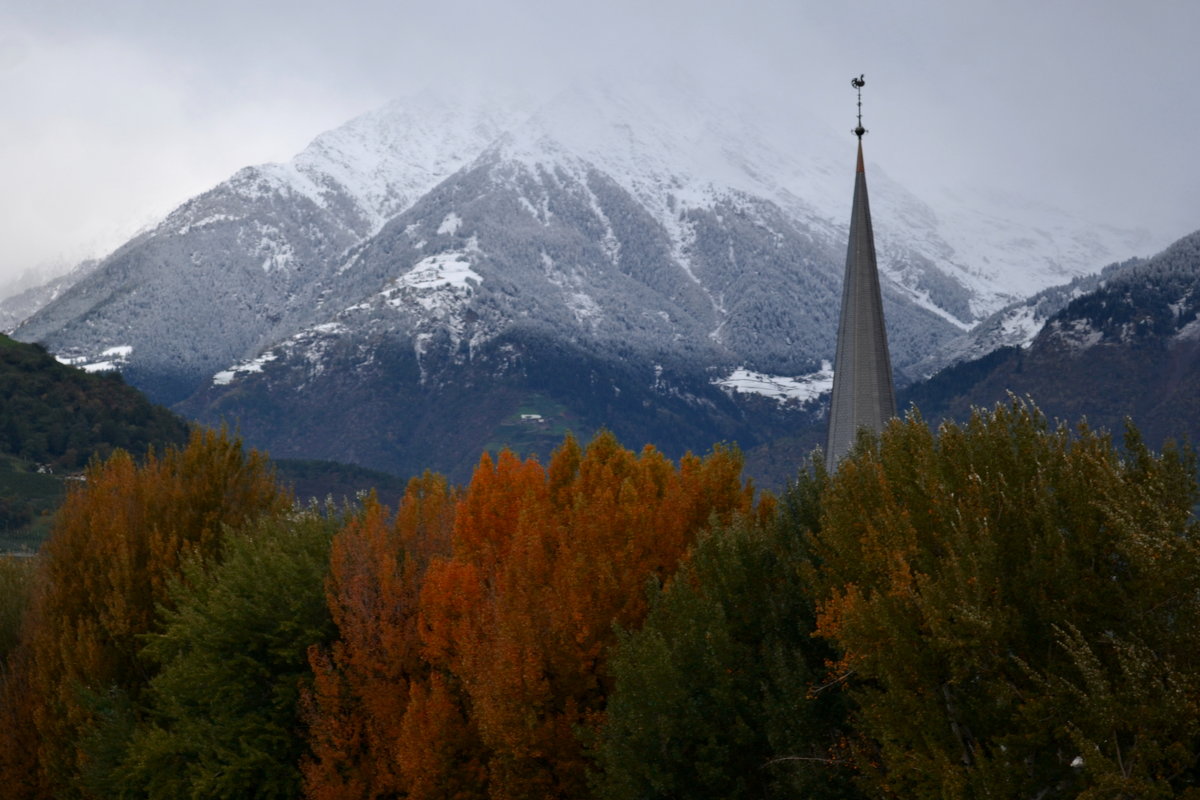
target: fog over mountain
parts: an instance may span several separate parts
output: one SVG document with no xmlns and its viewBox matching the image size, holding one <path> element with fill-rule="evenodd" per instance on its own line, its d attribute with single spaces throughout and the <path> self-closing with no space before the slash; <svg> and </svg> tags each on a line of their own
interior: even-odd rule
<svg viewBox="0 0 1200 800">
<path fill-rule="evenodd" d="M 630 196 L 664 236 L 665 257 L 646 256 L 679 268 L 681 280 L 702 294 L 711 326 L 745 324 L 749 309 L 725 308 L 724 287 L 710 287 L 692 272 L 692 259 L 726 258 L 711 251 L 715 240 L 703 237 L 707 215 L 727 226 L 722 210 L 755 203 L 798 229 L 832 281 L 840 278 L 839 238 L 845 235 L 849 143 L 816 121 L 759 99 L 719 103 L 696 84 L 676 76 L 674 82 L 632 90 L 597 82 L 574 87 L 533 110 L 480 101 L 448 101 L 428 93 L 360 117 L 320 137 L 289 163 L 248 168 L 177 209 L 164 222 L 125 245 L 99 270 L 20 329 L 23 337 L 42 338 L 71 357 L 94 360 L 113 347 L 134 347 L 129 369 L 151 369 L 162 379 L 174 372 L 210 373 L 256 355 L 269 344 L 324 319 L 315 298 L 333 292 L 350 305 L 375 288 L 345 277 L 340 254 L 378 233 L 385 220 L 413 206 L 435 185 L 475 159 L 491 159 L 524 166 L 535 179 L 542 167 L 603 175 Z M 881 266 L 894 294 L 962 329 L 1032 291 L 1084 274 L 1144 243 L 1144 233 L 1091 226 L 1060 212 L 1047 212 L 1037 228 L 1025 225 L 1019 205 L 1003 217 L 992 202 L 948 204 L 938 211 L 893 181 L 868 156 Z M 811 362 L 830 355 L 832 325 L 812 345 L 791 349 L 791 359 Z M 899 364 L 907 364 L 905 325 L 893 336 Z M 795 313 L 820 305 L 812 299 L 795 303 Z M 779 275 L 754 281 L 761 285 L 781 285 Z M 759 219 L 770 236 L 781 233 Z"/>
<path fill-rule="evenodd" d="M 754 444 L 785 428 L 787 414 L 820 414 L 813 400 L 833 353 L 853 168 L 853 138 L 759 97 L 725 97 L 676 74 L 635 89 L 603 81 L 582 82 L 539 105 L 425 95 L 392 103 L 322 135 L 290 162 L 249 167 L 173 211 L 162 223 L 129 241 L 21 325 L 15 333 L 89 369 L 117 368 L 154 398 L 211 422 L 233 420 L 251 440 L 281 455 L 340 458 L 383 469 L 459 468 L 534 399 L 583 431 L 606 425 L 629 437 L 683 451 L 726 437 Z M 988 202 L 934 207 L 892 179 L 871 160 L 867 161 L 894 362 L 900 371 L 937 368 L 927 359 L 979 320 L 1035 290 L 1087 273 L 1144 243 L 1145 232 L 1099 227 L 1056 212 L 1031 229 L 1021 220 L 1028 208 Z M 456 426 L 464 437 L 448 460 L 421 463 L 440 432 Z M 423 419 L 426 434 L 412 438 L 412 421 Z M 676 404 L 664 423 L 657 410 Z"/>
<path fill-rule="evenodd" d="M 286 160 L 313 135 L 392 98 L 431 88 L 437 93 L 524 93 L 542 100 L 583 76 L 602 75 L 633 86 L 674 70 L 684 70 L 715 91 L 733 95 L 762 94 L 781 109 L 803 109 L 843 133 L 854 125 L 850 76 L 867 73 L 866 111 L 872 159 L 906 187 L 945 212 L 933 196 L 940 188 L 991 187 L 1101 223 L 1149 230 L 1152 251 L 1192 229 L 1200 201 L 1200 166 L 1179 154 L 1171 138 L 1200 125 L 1200 106 L 1186 101 L 1200 77 L 1190 33 L 1200 26 L 1200 7 L 1190 3 L 1131 4 L 1107 0 L 964 7 L 944 0 L 921 0 L 901 6 L 875 1 L 841 5 L 812 1 L 749 3 L 615 0 L 603 6 L 514 0 L 501 6 L 464 0 L 414 6 L 371 0 L 236 3 L 231 0 L 154 6 L 134 0 L 115 0 L 94 7 L 58 0 L 0 6 L 0 101 L 7 113 L 0 159 L 0 288 L 31 268 L 64 272 L 86 257 L 104 258 L 123 242 L 246 164 Z"/>
</svg>

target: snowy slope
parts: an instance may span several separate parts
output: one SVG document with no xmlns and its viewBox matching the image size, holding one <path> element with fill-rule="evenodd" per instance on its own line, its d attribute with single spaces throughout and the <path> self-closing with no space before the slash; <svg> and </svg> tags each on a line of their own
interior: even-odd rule
<svg viewBox="0 0 1200 800">
<path fill-rule="evenodd" d="M 1180 239 L 1155 256 L 1112 265 L 1098 275 L 1040 294 L 1035 301 L 1017 306 L 989 321 L 997 324 L 992 333 L 1021 335 L 1010 347 L 942 371 L 927 382 L 915 384 L 901 394 L 901 403 L 915 402 L 929 421 L 949 415 L 963 420 L 973 407 L 988 407 L 1013 395 L 1032 398 L 1046 416 L 1073 425 L 1086 419 L 1088 427 L 1112 431 L 1119 442 L 1127 421 L 1133 420 L 1149 446 L 1157 448 L 1170 438 L 1194 442 L 1200 431 L 1200 336 L 1200 235 L 1200 231 Z M 1023 342 L 1019 320 L 1044 316 L 1050 314 L 1031 341 Z"/>
<path fill-rule="evenodd" d="M 236 387 L 282 368 L 284 351 L 323 371 L 339 343 L 384 336 L 414 355 L 421 383 L 443 368 L 460 367 L 515 330 L 570 342 L 595 353 L 628 352 L 645 359 L 645 384 L 654 385 L 649 365 L 673 358 L 713 372 L 697 384 L 776 395 L 831 360 L 856 143 L 773 98 L 723 97 L 676 75 L 632 85 L 578 85 L 535 107 L 427 96 L 388 105 L 324 134 L 288 163 L 249 167 L 177 209 L 156 228 L 129 242 L 16 331 L 82 364 L 108 363 L 107 351 L 129 347 L 122 370 L 161 400 L 176 401 L 204 387 Z M 914 196 L 872 161 L 867 141 L 867 168 L 894 362 L 901 369 L 943 352 L 949 339 L 1017 299 L 1137 251 L 1137 234 L 1086 225 L 1060 213 L 1022 207 L 1007 199 Z"/>
<path fill-rule="evenodd" d="M 494 106 L 478 98 L 450 100 L 427 92 L 411 100 L 393 102 L 321 135 L 288 164 L 262 166 L 263 171 L 274 175 L 321 205 L 332 205 L 348 196 L 372 233 L 453 172 L 476 157 L 482 148 L 526 116 L 520 109 Z"/>
<path fill-rule="evenodd" d="M 92 271 L 99 265 L 96 260 L 86 260 L 75 267 L 69 272 L 6 297 L 0 300 L 0 332 L 11 333 L 18 325 L 49 304 Z"/>
<path fill-rule="evenodd" d="M 41 341 L 64 356 L 87 363 L 102 361 L 101 354 L 112 346 L 134 346 L 125 371 L 161 401 L 178 401 L 214 372 L 257 355 L 264 348 L 318 322 L 316 297 L 333 277 L 349 249 L 377 232 L 384 220 L 407 207 L 478 152 L 518 118 L 516 112 L 479 105 L 462 106 L 431 97 L 389 105 L 323 135 L 290 162 L 245 168 L 223 183 L 177 208 L 160 225 L 128 242 L 16 330 L 18 338 Z"/>
<path fill-rule="evenodd" d="M 1097 271 L 1106 264 L 1152 253 L 1155 246 L 1146 230 L 1121 229 L 1110 225 L 1088 223 L 1066 211 L 1002 193 L 983 191 L 945 190 L 930 199 L 938 210 L 939 226 L 952 250 L 946 257 L 973 295 L 972 308 L 976 318 L 982 320 L 1011 302 Z"/>
<path fill-rule="evenodd" d="M 837 133 L 799 109 L 788 109 L 776 99 L 745 94 L 718 100 L 705 88 L 674 75 L 659 82 L 617 87 L 594 84 L 576 87 L 550 101 L 511 137 L 508 153 L 536 161 L 547 146 L 556 146 L 599 168 L 637 198 L 670 233 L 676 257 L 685 259 L 692 232 L 679 220 L 683 210 L 711 208 L 717 202 L 745 195 L 771 201 L 818 236 L 843 243 L 849 218 L 855 138 Z M 1143 253 L 1149 245 L 1146 233 L 1089 224 L 1060 210 L 1034 206 L 1020 199 L 982 192 L 944 192 L 922 200 L 888 177 L 885 167 L 871 161 L 869 140 L 866 144 L 868 176 L 881 270 L 909 297 L 965 329 L 1014 300 L 1096 270 L 1105 263 Z"/>
</svg>

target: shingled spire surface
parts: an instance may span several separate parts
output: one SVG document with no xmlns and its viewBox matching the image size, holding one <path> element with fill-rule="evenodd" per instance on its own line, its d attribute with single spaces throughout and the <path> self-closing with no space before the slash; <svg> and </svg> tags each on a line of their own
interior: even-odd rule
<svg viewBox="0 0 1200 800">
<path fill-rule="evenodd" d="M 895 414 L 895 399 L 867 191 L 861 138 L 864 131 L 861 119 L 855 132 L 859 137 L 857 166 L 835 364 L 826 454 L 826 466 L 832 471 L 853 445 L 860 427 L 879 432 Z"/>
</svg>

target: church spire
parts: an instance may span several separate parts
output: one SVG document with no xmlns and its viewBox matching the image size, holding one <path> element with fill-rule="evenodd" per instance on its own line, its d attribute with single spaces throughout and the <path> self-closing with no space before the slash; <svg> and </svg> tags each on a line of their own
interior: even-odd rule
<svg viewBox="0 0 1200 800">
<path fill-rule="evenodd" d="M 878 433 L 895 414 L 895 400 L 863 161 L 862 136 L 868 131 L 862 126 L 861 107 L 861 90 L 866 82 L 861 75 L 851 81 L 858 92 L 858 125 L 853 131 L 858 138 L 858 154 L 838 336 L 825 463 L 831 471 L 853 446 L 859 429 L 865 427 Z"/>
</svg>

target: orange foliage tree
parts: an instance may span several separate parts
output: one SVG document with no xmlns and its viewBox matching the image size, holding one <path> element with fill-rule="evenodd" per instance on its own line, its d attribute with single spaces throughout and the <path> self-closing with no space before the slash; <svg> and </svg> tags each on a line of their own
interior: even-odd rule
<svg viewBox="0 0 1200 800">
<path fill-rule="evenodd" d="M 607 666 L 608 649 L 615 641 L 615 627 L 638 626 L 647 612 L 646 580 L 664 580 L 673 572 L 700 529 L 713 518 L 726 523 L 733 514 L 750 512 L 753 491 L 741 483 L 741 460 L 733 451 L 718 449 L 705 460 L 687 455 L 677 468 L 651 447 L 636 455 L 620 446 L 612 434 L 602 434 L 581 454 L 573 440 L 558 450 L 541 480 L 531 479 L 519 493 L 505 559 L 493 567 L 479 563 L 482 603 L 468 611 L 469 626 L 457 637 L 460 651 L 448 667 L 463 681 L 482 740 L 488 748 L 491 797 L 584 797 L 588 762 L 578 732 L 597 725 L 612 683 Z M 470 541 L 489 537 L 489 529 L 472 529 L 473 517 L 463 516 L 455 534 Z M 429 608 L 428 631 L 439 629 L 438 608 Z M 472 563 L 471 554 L 456 550 L 455 558 Z M 438 575 L 432 571 L 427 589 L 436 589 Z"/>
<path fill-rule="evenodd" d="M 402 785 L 394 756 L 395 740 L 409 706 L 409 683 L 426 678 L 428 670 L 420 656 L 416 624 L 420 582 L 432 556 L 448 554 L 457 496 L 441 477 L 428 473 L 410 482 L 394 519 L 374 498 L 369 499 L 361 515 L 351 521 L 334 539 L 326 591 L 329 607 L 341 637 L 329 648 L 313 647 L 309 656 L 315 683 L 305 702 L 313 755 L 303 766 L 308 796 L 316 798 L 389 797 L 400 795 Z"/>
<path fill-rule="evenodd" d="M 504 451 L 495 460 L 485 453 L 456 509 L 443 556 L 434 548 L 422 581 L 416 578 L 424 562 L 413 571 L 415 581 L 380 603 L 384 617 L 355 597 L 379 597 L 409 557 L 393 554 L 408 545 L 377 532 L 368 544 L 365 522 L 344 532 L 343 544 L 373 577 L 357 588 L 334 567 L 329 603 L 346 635 L 331 652 L 313 654 L 318 686 L 313 705 L 316 761 L 308 772 L 310 797 L 511 798 L 585 797 L 589 762 L 580 734 L 599 725 L 612 683 L 607 660 L 618 627 L 635 628 L 647 614 L 647 580 L 667 581 L 705 524 L 754 512 L 753 488 L 741 481 L 741 455 L 721 447 L 705 458 L 686 456 L 677 467 L 651 447 L 635 455 L 605 432 L 584 450 L 569 436 L 546 467 Z M 389 541 L 393 556 L 365 555 L 370 547 Z M 388 626 L 396 635 L 386 639 L 381 630 L 364 638 L 371 626 Z M 416 618 L 410 616 L 417 583 Z M 376 511 L 375 529 L 386 529 Z"/>
<path fill-rule="evenodd" d="M 291 503 L 277 488 L 262 455 L 244 453 L 240 443 L 223 432 L 197 431 L 184 449 L 149 454 L 141 467 L 124 451 L 90 467 L 81 486 L 70 493 L 40 557 L 39 572 L 0 707 L 0 750 L 10 754 L 0 762 L 0 781 L 16 793 L 8 796 L 70 797 L 87 795 L 79 778 L 90 768 L 84 740 L 97 721 L 96 704 L 117 696 L 134 702 L 154 670 L 140 655 L 142 635 L 154 629 L 161 605 L 168 602 L 168 586 L 186 556 L 217 557 L 225 529 L 266 513 L 281 513 Z"/>
</svg>

